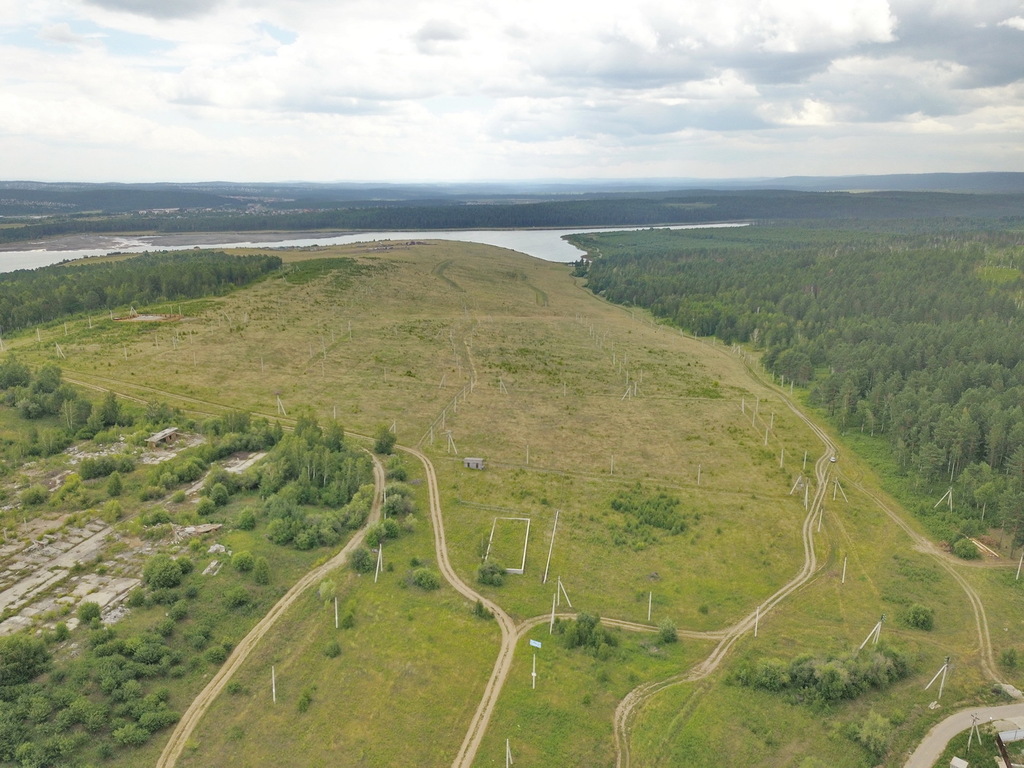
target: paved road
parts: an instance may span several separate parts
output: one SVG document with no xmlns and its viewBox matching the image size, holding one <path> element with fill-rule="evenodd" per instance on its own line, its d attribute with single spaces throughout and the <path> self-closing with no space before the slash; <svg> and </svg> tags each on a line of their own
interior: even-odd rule
<svg viewBox="0 0 1024 768">
<path fill-rule="evenodd" d="M 932 768 L 950 740 L 958 734 L 970 728 L 972 723 L 972 715 L 977 715 L 979 724 L 987 723 L 991 720 L 1024 717 L 1024 702 L 993 707 L 965 709 L 951 715 L 932 728 L 918 747 L 904 764 L 904 768 Z"/>
</svg>

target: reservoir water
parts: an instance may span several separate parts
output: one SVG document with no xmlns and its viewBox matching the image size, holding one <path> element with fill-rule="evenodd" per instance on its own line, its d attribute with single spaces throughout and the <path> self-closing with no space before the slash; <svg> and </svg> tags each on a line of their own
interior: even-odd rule
<svg viewBox="0 0 1024 768">
<path fill-rule="evenodd" d="M 322 246 L 363 242 L 426 240 L 452 240 L 488 244 L 524 253 L 544 260 L 570 263 L 580 257 L 581 251 L 562 239 L 565 235 L 587 232 L 636 231 L 651 227 L 618 227 L 612 228 L 541 230 L 488 230 L 361 232 L 335 235 L 325 234 L 290 235 L 286 233 L 256 236 L 218 233 L 144 236 L 124 236 L 86 235 L 60 238 L 33 244 L 36 248 L 28 250 L 0 250 L 0 272 L 35 268 L 65 261 L 106 255 L 113 252 L 126 253 L 196 248 L 289 248 L 318 245 Z M 745 222 L 656 227 L 662 229 L 696 229 L 747 226 Z"/>
</svg>

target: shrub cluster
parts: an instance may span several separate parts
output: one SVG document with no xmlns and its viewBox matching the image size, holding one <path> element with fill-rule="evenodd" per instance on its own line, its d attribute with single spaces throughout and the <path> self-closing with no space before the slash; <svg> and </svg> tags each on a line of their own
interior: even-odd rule
<svg viewBox="0 0 1024 768">
<path fill-rule="evenodd" d="M 838 656 L 816 657 L 809 655 L 800 656 L 788 663 L 776 658 L 769 658 L 745 665 L 738 671 L 735 678 L 740 684 L 775 693 L 786 693 L 794 703 L 832 703 L 855 698 L 869 689 L 883 689 L 908 675 L 911 670 L 909 658 L 899 650 L 880 644 L 877 649 Z"/>
</svg>

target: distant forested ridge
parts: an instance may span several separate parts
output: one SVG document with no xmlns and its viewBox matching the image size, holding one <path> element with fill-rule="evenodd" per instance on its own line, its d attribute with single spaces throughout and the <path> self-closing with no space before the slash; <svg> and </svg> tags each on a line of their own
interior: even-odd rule
<svg viewBox="0 0 1024 768">
<path fill-rule="evenodd" d="M 937 485 L 958 483 L 958 502 L 1011 525 L 1024 542 L 1024 229 L 994 232 L 950 231 L 904 235 L 819 228 L 756 227 L 745 230 L 663 231 L 581 235 L 571 238 L 597 258 L 577 266 L 587 274 L 589 289 L 616 302 L 640 306 L 699 336 L 715 335 L 726 342 L 745 342 L 764 350 L 764 366 L 787 380 L 810 386 L 811 397 L 844 429 L 887 436 L 899 467 Z"/>
<path fill-rule="evenodd" d="M 234 256 L 219 252 L 194 250 L 185 252 L 152 253 L 117 261 L 56 265 L 30 270 L 21 270 L 0 274 L 0 330 L 9 331 L 83 312 L 164 301 L 199 297 L 219 293 L 227 288 L 244 285 L 281 268 L 280 257 L 266 255 Z"/>
<path fill-rule="evenodd" d="M 778 190 L 733 191 L 727 190 L 691 190 L 637 194 L 598 194 L 564 195 L 557 199 L 510 202 L 504 199 L 481 201 L 468 199 L 452 200 L 351 201 L 326 205 L 323 200 L 310 200 L 308 208 L 300 208 L 300 201 L 263 201 L 245 210 L 203 207 L 156 211 L 152 209 L 102 214 L 71 212 L 14 222 L 0 230 L 0 243 L 11 243 L 79 233 L 170 233 L 226 231 L 403 230 L 599 227 L 697 223 L 746 220 L 813 220 L 838 219 L 867 221 L 920 218 L 972 217 L 993 218 L 1019 215 L 1024 208 L 1024 194 L 958 194 L 931 192 L 809 192 Z M 125 195 L 116 197 L 118 207 L 127 204 Z"/>
</svg>

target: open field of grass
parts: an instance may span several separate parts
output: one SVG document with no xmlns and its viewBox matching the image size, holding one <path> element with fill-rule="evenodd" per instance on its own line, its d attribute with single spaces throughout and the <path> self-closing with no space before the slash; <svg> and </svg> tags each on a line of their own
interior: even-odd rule
<svg viewBox="0 0 1024 768">
<path fill-rule="evenodd" d="M 329 577 L 330 586 L 310 590 L 271 631 L 210 710 L 178 764 L 184 766 L 263 766 L 272 754 L 273 764 L 284 766 L 389 766 L 397 764 L 443 764 L 459 748 L 467 722 L 476 706 L 499 643 L 495 623 L 473 616 L 470 603 L 445 586 L 431 593 L 406 583 L 414 562 L 431 568 L 433 549 L 430 528 L 420 519 L 413 531 L 384 546 L 385 569 L 375 585 L 372 573 L 360 576 L 341 568 Z M 340 628 L 335 628 L 332 595 L 338 598 Z M 276 680 L 277 702 L 273 701 L 271 685 L 272 667 Z"/>
<path fill-rule="evenodd" d="M 531 648 L 525 636 L 517 650 L 516 662 L 475 764 L 481 768 L 504 766 L 506 738 L 517 764 L 609 767 L 615 765 L 611 726 L 613 712 L 620 699 L 641 681 L 667 676 L 677 669 L 693 664 L 710 651 L 712 643 L 688 640 L 668 645 L 661 644 L 655 635 L 614 631 L 620 643 L 610 658 L 601 660 L 583 652 L 565 650 L 557 636 L 549 636 L 547 624 L 542 624 L 527 635 L 543 643 L 540 649 Z M 537 656 L 537 684 L 532 688 L 533 651 Z"/>
<path fill-rule="evenodd" d="M 795 481 L 812 475 L 822 445 L 770 385 L 750 375 L 743 358 L 727 348 L 693 339 L 594 297 L 573 282 L 566 267 L 483 246 L 436 242 L 378 250 L 362 246 L 280 253 L 297 271 L 219 298 L 143 310 L 183 313 L 180 323 L 119 323 L 97 315 L 4 339 L 30 364 L 59 359 L 67 378 L 206 414 L 230 407 L 293 417 L 304 409 L 365 435 L 393 423 L 401 444 L 422 446 L 437 467 L 451 562 L 465 581 L 474 583 L 495 517 L 527 517 L 532 522 L 525 573 L 479 590 L 520 620 L 547 614 L 558 576 L 577 610 L 639 622 L 672 622 L 682 630 L 723 630 L 751 613 L 801 568 L 804 497 Z M 829 766 L 878 764 L 850 735 L 872 708 L 893 724 L 889 765 L 956 702 L 975 701 L 988 689 L 978 664 L 973 612 L 959 585 L 863 494 L 843 484 L 849 501 L 827 494 L 821 530 L 814 535 L 821 568 L 810 582 L 760 621 L 759 637 L 743 636 L 722 669 L 704 681 L 670 687 L 640 709 L 633 732 L 633 765 L 799 765 L 812 754 Z M 181 765 L 444 765 L 455 755 L 495 659 L 498 630 L 446 587 L 430 593 L 403 584 L 414 557 L 429 564 L 434 556 L 423 511 L 419 530 L 385 546 L 385 561 L 395 567 L 379 581 L 339 572 L 334 581 L 343 608 L 352 606 L 355 626 L 335 632 L 332 613 L 315 592 L 307 595 L 242 668 L 237 687 L 212 708 Z M 476 764 L 499 765 L 510 737 L 518 764 L 613 765 L 610 716 L 618 700 L 637 684 L 684 671 L 711 652 L 712 642 L 688 640 L 653 651 L 652 636 L 621 632 L 620 657 L 600 661 L 545 641 L 537 692 L 528 689 L 530 656 L 523 641 Z M 728 682 L 738 665 L 757 659 L 855 650 L 884 612 L 883 638 L 911 656 L 912 676 L 892 688 L 823 710 Z M 1024 593 L 1004 572 L 962 569 L 987 602 L 997 653 L 1012 644 Z M 927 710 L 932 695 L 921 690 L 948 654 L 955 662 L 939 711 Z M 663 501 L 670 523 L 660 528 L 620 501 Z M 523 535 L 510 527 L 499 535 L 502 566 L 515 567 Z M 839 471 L 878 491 L 868 467 L 844 450 Z M 934 630 L 912 629 L 904 618 L 914 603 L 935 609 Z M 483 456 L 487 470 L 464 469 L 462 456 Z M 276 667 L 279 701 L 270 704 L 270 666 Z M 351 258 L 358 268 L 315 259 Z M 332 659 L 323 651 L 335 640 L 341 653 Z"/>
</svg>

